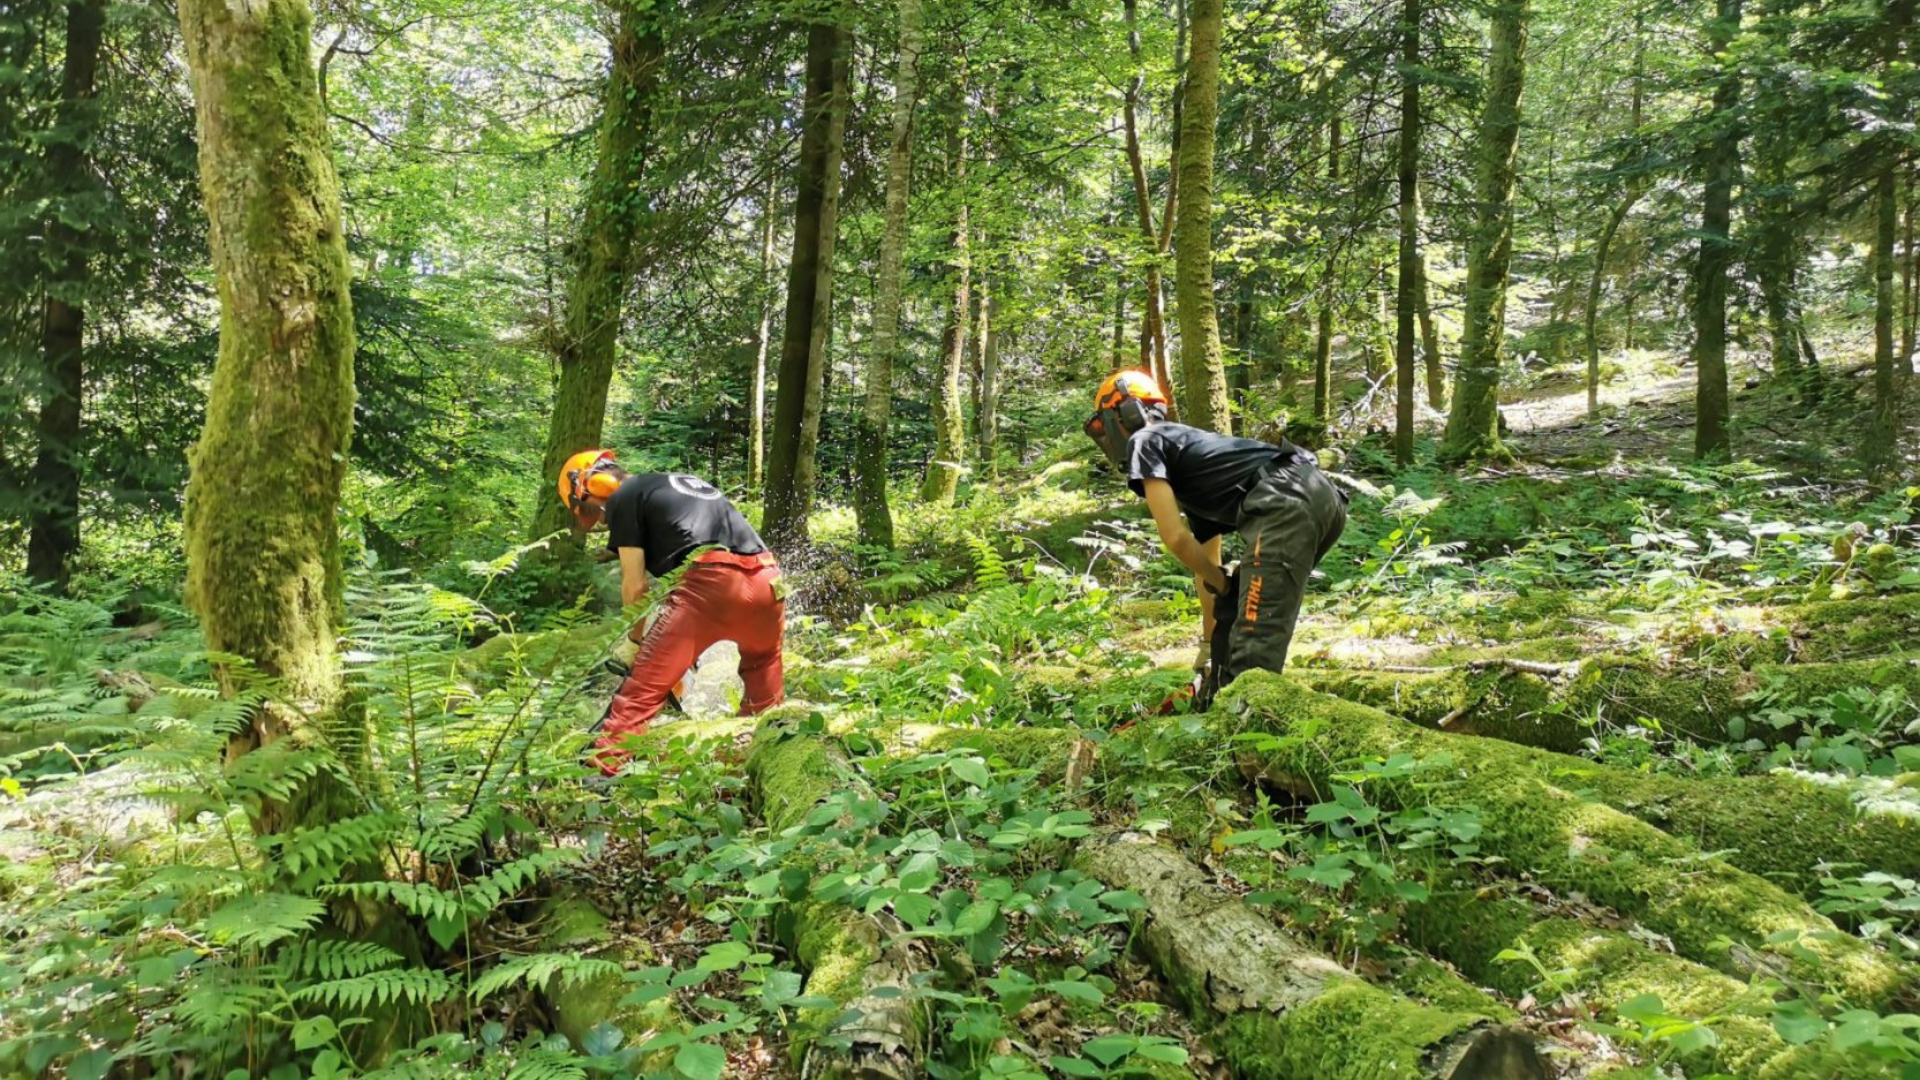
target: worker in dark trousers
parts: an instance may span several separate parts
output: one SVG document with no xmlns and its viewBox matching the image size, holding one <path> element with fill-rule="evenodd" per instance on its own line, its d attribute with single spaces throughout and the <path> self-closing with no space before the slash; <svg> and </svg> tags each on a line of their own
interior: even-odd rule
<svg viewBox="0 0 1920 1080">
<path fill-rule="evenodd" d="M 582 530 L 606 523 L 609 549 L 617 555 L 621 567 L 623 605 L 630 607 L 644 600 L 657 580 L 675 575 L 674 584 L 649 623 L 635 625 L 616 647 L 614 657 L 630 671 L 615 695 L 598 740 L 594 764 L 608 775 L 616 774 L 627 756 L 620 743 L 645 731 L 700 655 L 718 640 L 738 643 L 744 688 L 740 715 L 754 715 L 780 702 L 783 696 L 783 642 L 785 586 L 777 562 L 749 523 L 717 488 L 699 478 L 681 474 L 626 474 L 608 450 L 588 450 L 569 458 L 559 478 L 559 492 Z"/>
<path fill-rule="evenodd" d="M 1207 689 L 1222 688 L 1243 672 L 1256 668 L 1279 672 L 1284 666 L 1309 576 L 1344 531 L 1348 499 L 1320 470 L 1312 454 L 1296 446 L 1233 437 L 1165 421 L 1168 398 L 1153 378 L 1141 371 L 1120 371 L 1101 383 L 1086 431 L 1148 504 L 1163 544 L 1195 575 L 1202 602 L 1203 626 L 1196 671 L 1212 669 Z M 1236 595 L 1230 596 L 1220 557 L 1220 536 L 1237 530 L 1245 544 Z M 1216 604 L 1233 603 L 1224 658 L 1213 646 Z"/>
</svg>

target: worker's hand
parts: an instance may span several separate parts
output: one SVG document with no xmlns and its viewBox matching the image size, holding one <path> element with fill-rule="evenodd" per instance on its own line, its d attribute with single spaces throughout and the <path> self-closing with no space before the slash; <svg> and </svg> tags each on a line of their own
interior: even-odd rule
<svg viewBox="0 0 1920 1080">
<path fill-rule="evenodd" d="M 1192 665 L 1192 670 L 1203 673 L 1211 667 L 1211 647 L 1204 643 L 1199 646 Z"/>
<path fill-rule="evenodd" d="M 611 648 L 611 658 L 614 664 L 623 670 L 630 669 L 641 645 L 625 635 Z"/>
<path fill-rule="evenodd" d="M 1208 590 L 1216 597 L 1223 597 L 1227 595 L 1228 585 L 1228 580 L 1223 568 L 1216 566 L 1211 567 L 1204 579 L 1204 583 Z"/>
</svg>

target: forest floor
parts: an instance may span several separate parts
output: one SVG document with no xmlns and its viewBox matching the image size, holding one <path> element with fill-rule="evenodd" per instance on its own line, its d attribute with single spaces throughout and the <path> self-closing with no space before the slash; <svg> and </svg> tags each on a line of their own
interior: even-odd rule
<svg viewBox="0 0 1920 1080">
<path fill-rule="evenodd" d="M 7 615 L 0 650 L 14 665 L 0 732 L 59 730 L 94 771 L 70 781 L 22 750 L 0 850 L 0 892 L 16 909 L 0 979 L 22 1004 L 0 1026 L 0 1071 L 36 1052 L 72 1077 L 87 1045 L 137 1060 L 141 1041 L 50 1042 L 77 1023 L 146 1038 L 177 1027 L 212 1047 L 244 1027 L 250 1051 L 307 1067 L 348 1036 L 289 1042 L 266 996 L 241 1020 L 194 995 L 255 1002 L 239 984 L 268 977 L 288 1001 L 333 1001 L 333 1015 L 428 1000 L 454 1042 L 421 1042 L 395 1061 L 499 1076 L 793 1077 L 835 1074 L 953 1077 L 1750 1077 L 1779 1080 L 1916 1076 L 1920 1025 L 1920 569 L 1907 494 L 1802 478 L 1835 450 L 1793 432 L 1845 430 L 1763 385 L 1741 396 L 1742 450 L 1767 464 L 1689 466 L 1691 379 L 1652 360 L 1590 420 L 1581 388 L 1539 384 L 1505 410 L 1522 465 L 1454 477 L 1423 466 L 1393 474 L 1363 444 L 1344 466 L 1372 484 L 1310 595 L 1287 678 L 1247 675 L 1209 713 L 1188 713 L 1180 697 L 1198 628 L 1191 588 L 1117 486 L 1068 461 L 1042 462 L 973 509 L 907 519 L 914 548 L 886 558 L 831 548 L 795 576 L 820 607 L 796 611 L 788 649 L 789 704 L 759 719 L 726 716 L 738 692 L 726 656 L 710 655 L 691 681 L 686 716 L 658 723 L 619 779 L 587 784 L 577 754 L 612 679 L 585 671 L 617 626 L 566 619 L 468 647 L 486 609 L 419 586 L 368 583 L 355 595 L 350 637 L 374 742 L 369 791 L 388 872 L 423 933 L 417 959 L 317 974 L 276 959 L 313 921 L 260 931 L 302 896 L 339 897 L 343 827 L 278 838 L 274 850 L 309 852 L 306 873 L 273 879 L 233 827 L 257 792 L 214 767 L 229 714 L 209 702 L 189 631 L 134 642 L 81 609 Z M 177 980 L 139 982 L 170 941 L 196 944 Z M 139 670 L 160 694 L 129 701 L 92 672 Z M 133 984 L 76 1007 L 74 971 L 101 988 Z M 134 842 L 159 805 L 174 815 L 158 841 Z"/>
</svg>

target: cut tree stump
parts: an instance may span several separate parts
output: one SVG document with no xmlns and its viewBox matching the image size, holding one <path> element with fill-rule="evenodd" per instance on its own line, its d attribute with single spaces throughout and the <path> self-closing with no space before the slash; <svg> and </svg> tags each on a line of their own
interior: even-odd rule
<svg viewBox="0 0 1920 1080">
<path fill-rule="evenodd" d="M 1471 1013 L 1430 1008 L 1369 984 L 1322 955 L 1299 944 L 1237 898 L 1212 885 L 1182 854 L 1137 831 L 1101 833 L 1080 843 L 1075 866 L 1110 886 L 1136 892 L 1147 904 L 1135 918 L 1143 949 L 1239 1080 L 1360 1080 L 1385 1076 L 1427 1080 L 1546 1080 L 1549 1074 L 1530 1037 Z"/>
<path fill-rule="evenodd" d="M 1326 798 L 1354 767 L 1403 755 L 1427 765 L 1366 780 L 1365 797 L 1387 810 L 1440 804 L 1475 807 L 1483 826 L 1481 850 L 1556 892 L 1580 894 L 1630 916 L 1672 940 L 1679 954 L 1743 974 L 1756 965 L 1781 968 L 1806 984 L 1823 986 L 1863 1006 L 1911 999 L 1920 974 L 1867 942 L 1845 934 L 1802 899 L 1646 822 L 1578 794 L 1579 776 L 1563 787 L 1535 760 L 1540 751 L 1492 740 L 1430 731 L 1370 707 L 1315 692 L 1286 678 L 1256 671 L 1240 678 L 1225 693 L 1202 738 L 1222 746 L 1242 735 L 1272 735 L 1271 739 L 1242 740 L 1242 772 L 1290 791 L 1310 790 Z M 1750 845 L 1769 843 L 1768 820 L 1760 816 Z M 1723 938 L 1741 946 L 1729 952 Z"/>
<path fill-rule="evenodd" d="M 791 1045 L 796 1066 L 808 1080 L 908 1080 L 924 1075 L 918 1058 L 919 1024 L 910 982 L 915 966 L 910 952 L 898 941 L 899 925 L 832 903 L 801 901 L 791 907 L 792 943 L 809 972 L 804 992 L 833 999 L 839 1009 L 813 1011 L 796 1026 Z M 747 761 L 763 820 L 776 835 L 803 828 L 814 808 L 834 795 L 851 791 L 855 798 L 873 798 L 864 780 L 830 737 L 798 730 L 805 715 L 799 706 L 764 714 Z M 827 1035 L 849 1045 L 843 1050 L 819 1045 Z"/>
</svg>

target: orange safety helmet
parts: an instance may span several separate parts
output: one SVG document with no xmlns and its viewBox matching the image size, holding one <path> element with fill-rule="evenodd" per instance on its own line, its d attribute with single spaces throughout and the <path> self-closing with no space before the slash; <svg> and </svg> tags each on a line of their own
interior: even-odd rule
<svg viewBox="0 0 1920 1080">
<path fill-rule="evenodd" d="M 603 449 L 590 449 L 572 455 L 564 465 L 558 480 L 560 498 L 583 528 L 590 527 L 598 518 L 598 510 L 587 503 L 588 497 L 604 499 L 612 495 L 621 481 L 620 470 L 611 451 Z"/>
<path fill-rule="evenodd" d="M 1135 369 L 1117 371 L 1103 381 L 1096 392 L 1095 410 L 1100 410 L 1118 407 L 1125 398 L 1133 398 L 1145 403 L 1166 406 L 1170 400 L 1154 378 L 1146 372 Z"/>
</svg>

